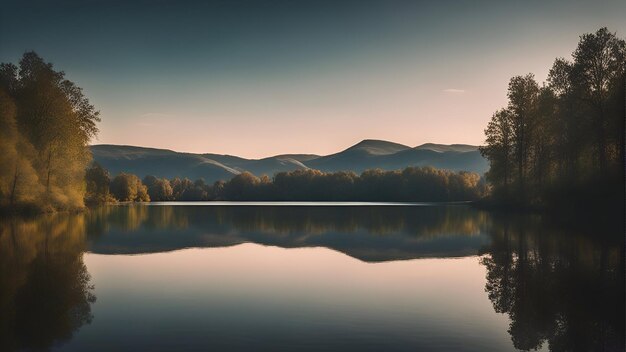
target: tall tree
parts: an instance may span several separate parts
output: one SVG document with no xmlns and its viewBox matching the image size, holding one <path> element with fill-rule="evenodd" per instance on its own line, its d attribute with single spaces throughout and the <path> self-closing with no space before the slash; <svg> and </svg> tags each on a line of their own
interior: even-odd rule
<svg viewBox="0 0 626 352">
<path fill-rule="evenodd" d="M 485 131 L 487 145 L 480 147 L 480 153 L 492 163 L 489 171 L 487 177 L 491 182 L 501 187 L 505 193 L 508 193 L 508 189 L 511 179 L 511 166 L 512 162 L 513 140 L 512 136 L 513 132 L 511 112 L 507 109 L 502 109 L 494 113 Z"/>
<path fill-rule="evenodd" d="M 624 130 L 626 110 L 626 42 L 604 28 L 593 33 L 582 35 L 571 62 L 562 58 L 556 59 L 548 75 L 547 85 L 539 86 L 532 75 L 513 77 L 509 83 L 508 94 L 509 101 L 507 110 L 510 114 L 511 128 L 511 146 L 516 171 L 514 177 L 518 186 L 518 193 L 508 195 L 509 200 L 519 203 L 551 203 L 561 208 L 572 205 L 579 207 L 596 202 L 599 198 L 616 209 L 623 206 L 623 184 L 625 148 Z M 492 165 L 487 177 L 494 187 L 494 195 L 507 187 L 502 175 L 502 156 L 497 153 L 502 143 L 497 113 L 486 129 L 487 144 L 481 149 Z"/>
<path fill-rule="evenodd" d="M 517 169 L 517 177 L 520 195 L 524 194 L 525 188 L 526 174 L 528 167 L 529 150 L 534 136 L 533 136 L 536 111 L 536 104 L 539 91 L 539 87 L 532 74 L 528 74 L 524 76 L 515 76 L 510 80 L 508 91 L 509 105 L 508 109 L 511 114 L 513 144 Z"/>
<path fill-rule="evenodd" d="M 64 72 L 55 70 L 51 64 L 46 62 L 34 52 L 26 52 L 19 63 L 19 68 L 11 64 L 0 64 L 0 88 L 8 94 L 17 106 L 15 118 L 17 131 L 25 143 L 32 146 L 35 152 L 28 159 L 32 167 L 36 170 L 39 181 L 46 191 L 39 200 L 45 205 L 55 207 L 82 207 L 85 190 L 84 183 L 85 170 L 91 158 L 87 145 L 91 138 L 95 136 L 98 130 L 96 124 L 100 120 L 99 113 L 74 83 L 66 79 Z"/>
<path fill-rule="evenodd" d="M 582 112 L 582 108 L 579 101 L 575 95 L 575 91 L 572 80 L 573 65 L 568 61 L 562 58 L 557 58 L 549 72 L 548 79 L 548 84 L 550 88 L 556 96 L 556 109 L 553 118 L 559 132 L 554 134 L 554 154 L 559 171 L 561 182 L 565 181 L 571 183 L 578 177 L 581 155 L 587 141 L 584 132 L 587 128 L 585 121 L 581 118 Z"/>
<path fill-rule="evenodd" d="M 13 207 L 17 204 L 24 202 L 32 202 L 38 199 L 42 190 L 39 184 L 39 180 L 30 160 L 34 154 L 33 147 L 19 134 L 15 120 L 17 108 L 12 98 L 8 95 L 4 89 L 0 88 L 0 205 Z"/>
<path fill-rule="evenodd" d="M 608 107 L 611 96 L 611 91 L 623 84 L 624 74 L 626 66 L 626 42 L 618 38 L 615 33 L 610 32 L 604 27 L 593 33 L 584 34 L 580 37 L 580 41 L 573 55 L 574 60 L 573 64 L 572 77 L 579 98 L 590 106 L 592 110 L 592 114 L 594 142 L 594 147 L 601 172 L 606 170 L 610 153 L 622 155 L 611 148 L 611 143 L 622 138 L 623 130 L 615 131 L 611 134 L 611 129 L 616 127 L 611 118 L 611 112 Z"/>
<path fill-rule="evenodd" d="M 553 166 L 552 159 L 552 147 L 554 144 L 554 136 L 560 134 L 561 127 L 557 125 L 555 119 L 557 101 L 553 90 L 548 86 L 542 86 L 539 91 L 536 104 L 536 112 L 533 131 L 533 139 L 531 153 L 532 164 L 531 167 L 534 186 L 538 188 L 543 188 L 548 180 L 548 177 L 552 171 Z"/>
</svg>

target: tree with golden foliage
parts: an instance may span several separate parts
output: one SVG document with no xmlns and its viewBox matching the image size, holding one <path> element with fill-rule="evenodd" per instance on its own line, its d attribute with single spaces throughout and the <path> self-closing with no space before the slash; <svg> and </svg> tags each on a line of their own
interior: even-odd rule
<svg viewBox="0 0 626 352">
<path fill-rule="evenodd" d="M 96 124 L 100 120 L 99 113 L 83 94 L 81 88 L 65 78 L 64 72 L 55 70 L 51 64 L 46 62 L 34 52 L 26 52 L 19 63 L 19 67 L 12 64 L 0 64 L 0 113 L 6 136 L 0 146 L 0 154 L 7 157 L 2 158 L 0 167 L 3 171 L 0 180 L 0 204 L 5 207 L 32 205 L 45 210 L 77 208 L 82 207 L 85 194 L 85 171 L 91 159 L 87 144 L 98 132 Z"/>
<path fill-rule="evenodd" d="M 110 187 L 111 192 L 116 199 L 123 202 L 133 202 L 135 201 L 146 202 L 150 201 L 147 188 L 137 176 L 132 174 L 121 173 L 114 178 Z"/>
</svg>

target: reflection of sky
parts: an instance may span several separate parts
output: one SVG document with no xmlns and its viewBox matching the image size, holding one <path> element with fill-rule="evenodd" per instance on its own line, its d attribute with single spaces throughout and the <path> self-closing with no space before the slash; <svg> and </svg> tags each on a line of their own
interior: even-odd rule
<svg viewBox="0 0 626 352">
<path fill-rule="evenodd" d="M 102 349 L 131 350 L 147 342 L 163 349 L 190 347 L 278 348 L 307 348 L 311 349 L 351 347 L 360 350 L 378 350 L 400 345 L 407 350 L 423 347 L 433 350 L 509 350 L 510 338 L 507 332 L 508 318 L 495 313 L 484 290 L 486 268 L 479 264 L 477 256 L 458 259 L 426 259 L 368 264 L 324 248 L 283 249 L 252 244 L 244 244 L 229 248 L 191 249 L 166 253 L 132 256 L 85 255 L 85 262 L 93 278 L 98 299 L 92 308 L 95 318 L 91 325 L 83 327 L 67 347 L 67 351 L 100 345 Z"/>
<path fill-rule="evenodd" d="M 227 153 L 253 157 L 290 152 L 331 153 L 365 138 L 387 139 L 413 146 L 426 142 L 481 144 L 484 126 L 494 110 L 504 104 L 507 81 L 513 75 L 534 72 L 542 81 L 555 57 L 569 57 L 580 34 L 605 26 L 626 36 L 626 2 L 621 0 L 593 1 L 439 1 L 431 2 L 392 0 L 341 1 L 277 0 L 255 1 L 93 0 L 32 1 L 6 0 L 0 12 L 0 62 L 16 62 L 24 50 L 36 50 L 75 80 L 104 114 L 99 142 L 156 146 L 186 151 Z"/>
<path fill-rule="evenodd" d="M 468 206 L 439 206 L 417 207 L 333 207 L 321 206 L 292 208 L 269 206 L 258 207 L 206 206 L 116 206 L 101 209 L 103 218 L 112 220 L 97 234 L 89 233 L 87 250 L 102 254 L 135 254 L 168 251 L 192 247 L 215 247 L 230 246 L 247 242 L 288 248 L 297 247 L 324 247 L 339 251 L 363 261 L 384 261 L 430 257 L 455 257 L 475 254 L 490 242 L 483 228 L 485 224 L 484 213 Z"/>
</svg>

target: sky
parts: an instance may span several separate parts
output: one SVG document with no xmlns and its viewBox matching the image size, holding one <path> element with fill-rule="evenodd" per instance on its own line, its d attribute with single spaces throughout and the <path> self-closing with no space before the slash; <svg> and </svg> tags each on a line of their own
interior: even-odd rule
<svg viewBox="0 0 626 352">
<path fill-rule="evenodd" d="M 0 12 L 0 61 L 17 63 L 24 52 L 34 50 L 79 85 L 101 113 L 100 134 L 91 143 L 137 145 L 189 152 L 229 154 L 257 158 L 286 153 L 331 154 L 365 139 L 382 139 L 413 146 L 429 142 L 483 144 L 483 130 L 494 111 L 505 105 L 508 80 L 515 75 L 534 73 L 541 83 L 556 57 L 570 58 L 580 35 L 605 26 L 622 38 L 626 37 L 626 1 L 533 0 L 527 1 L 474 1 L 324 0 L 234 0 L 206 1 L 142 0 L 83 0 L 79 1 L 3 0 Z"/>
</svg>

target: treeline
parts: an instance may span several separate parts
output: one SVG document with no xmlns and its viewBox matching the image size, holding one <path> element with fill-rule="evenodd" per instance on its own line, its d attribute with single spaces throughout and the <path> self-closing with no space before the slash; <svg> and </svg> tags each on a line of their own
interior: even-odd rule
<svg viewBox="0 0 626 352">
<path fill-rule="evenodd" d="M 258 177 L 248 172 L 244 172 L 227 181 L 218 181 L 210 185 L 201 180 L 192 181 L 188 179 L 175 178 L 170 180 L 149 175 L 141 181 L 137 176 L 123 173 L 111 179 L 106 170 L 96 164 L 87 172 L 87 195 L 90 202 L 99 203 L 113 200 L 124 201 L 164 201 L 179 200 L 190 201 L 213 200 L 243 200 L 292 201 L 458 201 L 479 199 L 484 193 L 484 183 L 478 174 L 469 172 L 456 172 L 435 169 L 431 167 L 410 167 L 396 171 L 368 170 L 359 175 L 352 172 L 342 172 L 326 173 L 316 170 L 301 170 L 277 173 L 272 179 L 267 176 Z"/>
<path fill-rule="evenodd" d="M 81 89 L 65 78 L 64 72 L 54 70 L 52 64 L 46 62 L 34 52 L 28 52 L 23 55 L 18 66 L 10 63 L 0 64 L 0 209 L 34 208 L 40 210 L 69 209 L 82 207 L 85 189 L 84 183 L 85 171 L 91 160 L 91 155 L 86 143 L 99 132 L 95 123 L 99 121 L 99 113 L 83 94 Z"/>
<path fill-rule="evenodd" d="M 149 176 L 141 180 L 135 175 L 121 174 L 112 178 L 100 165 L 92 165 L 88 143 L 98 132 L 99 113 L 74 83 L 66 79 L 64 72 L 58 71 L 34 52 L 26 52 L 17 65 L 6 63 L 0 64 L 0 209 L 46 211 L 83 208 L 85 202 L 100 203 L 119 201 L 220 200 L 262 200 L 431 201 L 470 200 L 479 198 L 484 190 L 479 175 L 472 173 L 457 173 L 429 168 L 407 168 L 401 171 L 368 170 L 360 175 L 350 172 L 325 173 L 312 170 L 303 170 L 279 173 L 272 178 L 266 176 L 258 177 L 245 172 L 227 181 L 206 184 L 203 180 L 175 179 L 170 180 Z"/>
<path fill-rule="evenodd" d="M 624 143 L 626 48 L 626 42 L 602 27 L 597 32 L 583 35 L 572 55 L 572 61 L 561 58 L 556 59 L 544 84 L 538 84 L 533 75 L 517 76 L 510 80 L 508 90 L 508 106 L 495 112 L 485 131 L 487 144 L 479 150 L 491 162 L 487 178 L 492 188 L 492 199 L 498 202 L 528 206 L 567 207 L 610 202 L 622 206 L 624 193 Z"/>
</svg>

